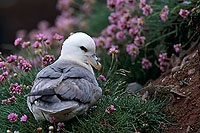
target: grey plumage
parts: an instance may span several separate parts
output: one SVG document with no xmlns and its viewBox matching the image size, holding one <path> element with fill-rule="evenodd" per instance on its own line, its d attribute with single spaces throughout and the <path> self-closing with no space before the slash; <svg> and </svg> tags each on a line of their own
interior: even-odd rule
<svg viewBox="0 0 200 133">
<path fill-rule="evenodd" d="M 87 111 L 89 107 L 95 103 L 98 100 L 102 93 L 102 91 L 97 82 L 92 72 L 85 68 L 74 62 L 62 59 L 57 61 L 51 65 L 41 70 L 38 74 L 35 80 L 31 92 L 27 96 L 27 100 L 28 106 L 32 113 L 33 113 L 36 120 L 44 120 L 44 119 L 48 120 L 50 116 L 54 116 L 57 121 L 69 120 L 75 116 L 82 114 Z"/>
</svg>

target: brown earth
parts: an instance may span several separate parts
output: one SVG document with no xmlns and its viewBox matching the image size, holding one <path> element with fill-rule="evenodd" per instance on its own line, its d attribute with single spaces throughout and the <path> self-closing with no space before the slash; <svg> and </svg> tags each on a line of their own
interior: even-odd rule
<svg viewBox="0 0 200 133">
<path fill-rule="evenodd" d="M 162 96 L 167 97 L 167 106 L 165 111 L 168 116 L 170 122 L 171 122 L 177 125 L 164 125 L 167 130 L 163 131 L 163 133 L 200 133 L 200 73 L 199 75 L 200 69 L 200 52 L 199 50 L 195 50 L 195 51 L 188 55 L 189 56 L 184 57 L 180 65 L 174 67 L 170 70 L 164 73 L 156 80 L 152 82 L 153 85 L 155 90 L 152 92 L 158 92 L 157 94 L 162 93 Z M 165 90 L 161 89 L 163 86 Z M 148 89 L 147 90 L 150 92 Z"/>
</svg>

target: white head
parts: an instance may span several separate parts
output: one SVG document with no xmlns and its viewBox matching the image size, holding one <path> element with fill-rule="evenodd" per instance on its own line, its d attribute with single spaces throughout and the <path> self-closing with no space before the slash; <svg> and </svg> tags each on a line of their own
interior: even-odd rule
<svg viewBox="0 0 200 133">
<path fill-rule="evenodd" d="M 61 52 L 61 57 L 60 55 L 59 59 L 64 59 L 74 61 L 83 66 L 84 67 L 85 67 L 93 73 L 93 69 L 92 69 L 91 65 L 97 69 L 100 70 L 101 68 L 101 64 L 97 61 L 96 52 L 96 46 L 94 40 L 88 35 L 84 33 L 80 32 L 73 34 L 66 39 L 63 44 Z"/>
</svg>

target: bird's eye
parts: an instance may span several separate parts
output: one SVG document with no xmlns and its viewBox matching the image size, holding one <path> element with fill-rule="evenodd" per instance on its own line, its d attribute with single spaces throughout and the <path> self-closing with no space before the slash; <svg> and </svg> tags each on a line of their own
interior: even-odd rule
<svg viewBox="0 0 200 133">
<path fill-rule="evenodd" d="M 79 48 L 85 52 L 89 51 L 83 46 L 82 46 Z"/>
</svg>

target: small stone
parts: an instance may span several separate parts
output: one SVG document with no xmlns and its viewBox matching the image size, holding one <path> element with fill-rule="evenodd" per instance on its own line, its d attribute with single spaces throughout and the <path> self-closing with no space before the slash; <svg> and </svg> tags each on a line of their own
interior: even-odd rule
<svg viewBox="0 0 200 133">
<path fill-rule="evenodd" d="M 177 100 L 181 99 L 179 98 L 181 97 L 177 97 Z"/>
<path fill-rule="evenodd" d="M 132 93 L 136 93 L 142 90 L 143 88 L 141 85 L 135 82 L 133 83 L 128 84 L 127 88 L 126 86 L 126 91 Z"/>
<path fill-rule="evenodd" d="M 37 128 L 37 131 L 40 133 L 42 132 L 42 128 L 40 127 L 41 128 Z"/>
<path fill-rule="evenodd" d="M 54 127 L 52 126 L 50 126 L 49 129 L 51 131 L 53 131 Z"/>
<path fill-rule="evenodd" d="M 188 70 L 188 75 L 193 75 L 195 72 L 195 68 Z"/>
<path fill-rule="evenodd" d="M 186 94 L 186 92 L 181 92 L 184 94 Z"/>
<path fill-rule="evenodd" d="M 7 133 L 11 133 L 11 131 L 9 130 L 7 130 Z"/>
<path fill-rule="evenodd" d="M 172 74 L 179 71 L 180 70 L 180 66 L 177 66 L 173 68 L 172 67 L 171 72 Z"/>
</svg>

